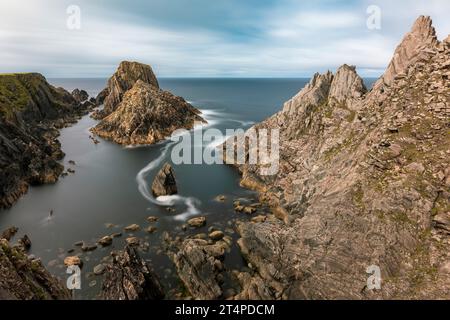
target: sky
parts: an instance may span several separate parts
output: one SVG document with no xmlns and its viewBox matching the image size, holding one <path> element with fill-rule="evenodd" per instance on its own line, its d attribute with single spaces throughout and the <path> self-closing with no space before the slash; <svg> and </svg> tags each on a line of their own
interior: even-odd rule
<svg viewBox="0 0 450 320">
<path fill-rule="evenodd" d="M 359 73 L 365 77 L 377 77 L 381 75 L 389 62 L 397 45 L 419 15 L 431 15 L 440 40 L 450 35 L 450 1 L 446 0 L 262 0 L 123 0 L 0 0 L 0 72 L 39 72 L 50 78 L 65 77 L 87 77 L 102 78 L 111 76 L 121 60 L 131 60 L 150 64 L 158 77 L 309 77 L 316 72 L 334 71 L 344 63 L 356 65 Z M 367 28 L 367 21 L 370 16 L 367 12 L 371 5 L 380 9 L 379 28 Z M 79 19 L 67 8 L 74 5 L 80 9 Z M 73 28 L 74 21 L 79 21 L 79 28 Z"/>
</svg>

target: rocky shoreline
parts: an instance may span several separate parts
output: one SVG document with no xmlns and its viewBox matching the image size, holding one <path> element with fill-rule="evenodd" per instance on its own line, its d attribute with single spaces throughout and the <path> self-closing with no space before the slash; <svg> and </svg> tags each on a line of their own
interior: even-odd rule
<svg viewBox="0 0 450 320">
<path fill-rule="evenodd" d="M 16 202 L 20 196 L 27 192 L 29 185 L 55 183 L 63 172 L 64 168 L 59 162 L 64 156 L 58 139 L 60 129 L 75 123 L 95 106 L 93 102 L 87 100 L 86 92 L 75 90 L 72 95 L 64 89 L 51 86 L 42 75 L 35 73 L 27 73 L 23 74 L 0 74 L 0 208 L 7 208 Z"/>
<path fill-rule="evenodd" d="M 255 274 L 242 277 L 243 292 L 237 297 L 255 299 L 439 299 L 450 297 L 450 257 L 447 250 L 441 248 L 449 245 L 450 156 L 450 142 L 448 133 L 450 110 L 450 36 L 442 42 L 438 41 L 430 18 L 421 16 L 398 47 L 388 69 L 368 93 L 354 67 L 342 66 L 336 73 L 316 74 L 307 86 L 285 104 L 280 112 L 259 124 L 255 128 L 280 128 L 280 170 L 276 176 L 262 176 L 258 165 L 239 165 L 243 186 L 259 191 L 261 200 L 272 207 L 273 217 L 261 223 L 241 223 L 238 227 L 240 248 L 247 261 L 254 266 Z M 365 270 L 372 265 L 379 266 L 381 273 L 383 290 L 370 290 L 366 287 L 368 275 Z"/>
<path fill-rule="evenodd" d="M 242 176 L 241 185 L 259 192 L 259 202 L 237 199 L 229 203 L 239 217 L 219 227 L 210 225 L 205 216 L 192 217 L 177 232 L 160 234 L 165 246 L 160 246 L 172 263 L 182 286 L 169 294 L 161 284 L 159 276 L 138 252 L 149 251 L 150 244 L 134 233 L 144 229 L 148 234 L 157 232 L 155 215 L 148 217 L 149 227 L 143 228 L 136 223 L 124 227 L 126 247 L 122 250 L 114 251 L 92 270 L 94 275 L 102 276 L 103 282 L 99 298 L 109 300 L 142 300 L 170 298 L 189 299 L 441 299 L 450 297 L 450 255 L 446 249 L 450 243 L 450 142 L 448 133 L 450 113 L 450 37 L 440 43 L 429 17 L 420 17 L 398 47 L 384 75 L 368 91 L 354 66 L 343 65 L 334 73 L 316 74 L 298 94 L 284 104 L 283 109 L 253 128 L 280 129 L 280 171 L 274 176 L 260 175 L 261 165 L 236 165 Z M 4 203 L 14 202 L 28 184 L 55 182 L 62 171 L 59 161 L 63 155 L 57 140 L 57 129 L 71 122 L 98 103 L 104 103 L 104 109 L 93 115 L 101 121 L 91 132 L 120 144 L 151 144 L 163 139 L 179 128 L 191 129 L 195 121 L 202 121 L 198 111 L 181 98 L 161 90 L 150 66 L 124 61 L 96 99 L 86 103 L 87 95 L 78 89 L 71 95 L 61 89 L 52 88 L 37 74 L 24 79 L 16 75 L 31 97 L 24 109 L 2 110 L 0 129 L 2 164 L 7 162 L 4 154 L 9 156 L 10 174 L 1 178 L 8 183 Z M 67 299 L 70 295 L 44 268 L 37 258 L 26 256 L 26 249 L 31 243 L 25 235 L 15 247 L 8 243 L 18 230 L 10 227 L 0 237 L 0 268 L 9 272 L 6 279 L 0 279 L 0 298 L 33 299 Z M 150 185 L 155 197 L 175 194 L 177 190 L 175 175 L 170 165 L 165 163 Z M 123 232 L 115 232 L 101 237 L 93 245 L 81 241 L 73 245 L 84 253 L 110 246 Z M 367 287 L 367 268 L 374 265 L 380 267 L 383 291 L 371 290 Z M 247 265 L 239 270 L 227 267 L 225 260 L 236 243 Z M 63 264 L 83 266 L 83 259 L 70 247 Z M 16 162 L 27 169 L 13 176 Z M 227 197 L 219 194 L 214 201 L 225 202 Z M 237 230 L 238 238 L 231 236 Z M 24 276 L 32 282 L 23 282 Z"/>
</svg>

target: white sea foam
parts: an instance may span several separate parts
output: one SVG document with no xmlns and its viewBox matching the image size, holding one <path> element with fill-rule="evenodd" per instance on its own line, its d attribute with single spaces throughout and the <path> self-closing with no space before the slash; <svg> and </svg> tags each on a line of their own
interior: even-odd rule
<svg viewBox="0 0 450 320">
<path fill-rule="evenodd" d="M 161 196 L 155 199 L 150 190 L 149 185 L 145 178 L 147 177 L 150 172 L 158 168 L 165 158 L 171 146 L 175 144 L 175 142 L 169 142 L 162 148 L 161 153 L 156 159 L 152 161 L 146 166 L 140 170 L 136 177 L 138 185 L 138 189 L 142 196 L 151 202 L 157 205 L 164 206 L 172 206 L 176 204 L 182 204 L 186 206 L 186 211 L 174 217 L 175 220 L 183 221 L 190 217 L 199 213 L 199 211 L 196 206 L 200 201 L 192 197 L 184 197 L 179 195 Z"/>
</svg>

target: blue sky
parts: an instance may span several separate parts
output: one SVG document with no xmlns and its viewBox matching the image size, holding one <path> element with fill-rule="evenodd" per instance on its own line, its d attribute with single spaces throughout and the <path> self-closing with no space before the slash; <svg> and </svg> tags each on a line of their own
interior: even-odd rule
<svg viewBox="0 0 450 320">
<path fill-rule="evenodd" d="M 356 65 L 363 76 L 379 76 L 387 65 L 396 46 L 420 14 L 431 15 L 440 40 L 450 34 L 450 0 L 362 0 L 358 1 L 324 0 L 319 1 L 281 0 L 151 0 L 144 1 L 92 0 L 33 0 L 11 0 L 0 2 L 0 72 L 19 72 L 34 71 L 43 73 L 46 77 L 106 77 L 112 74 L 121 60 L 134 60 L 150 64 L 159 77 L 308 77 L 317 71 L 334 70 L 344 63 Z M 381 10 L 381 30 L 369 30 L 366 25 L 367 15 L 366 11 L 369 5 L 378 5 Z M 69 30 L 66 24 L 68 16 L 66 10 L 69 5 L 78 5 L 81 11 L 81 29 Z"/>
</svg>

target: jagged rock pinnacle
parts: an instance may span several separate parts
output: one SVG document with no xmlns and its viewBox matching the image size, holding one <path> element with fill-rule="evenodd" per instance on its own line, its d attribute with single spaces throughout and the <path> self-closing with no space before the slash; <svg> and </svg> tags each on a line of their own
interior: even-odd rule
<svg viewBox="0 0 450 320">
<path fill-rule="evenodd" d="M 402 41 L 396 49 L 393 57 L 387 69 L 381 79 L 377 83 L 375 87 L 379 86 L 380 84 L 391 85 L 396 75 L 404 73 L 407 69 L 416 59 L 420 52 L 426 49 L 433 49 L 439 43 L 436 36 L 436 32 L 432 24 L 431 18 L 427 16 L 420 16 L 415 22 L 410 32 L 406 34 Z"/>
</svg>

